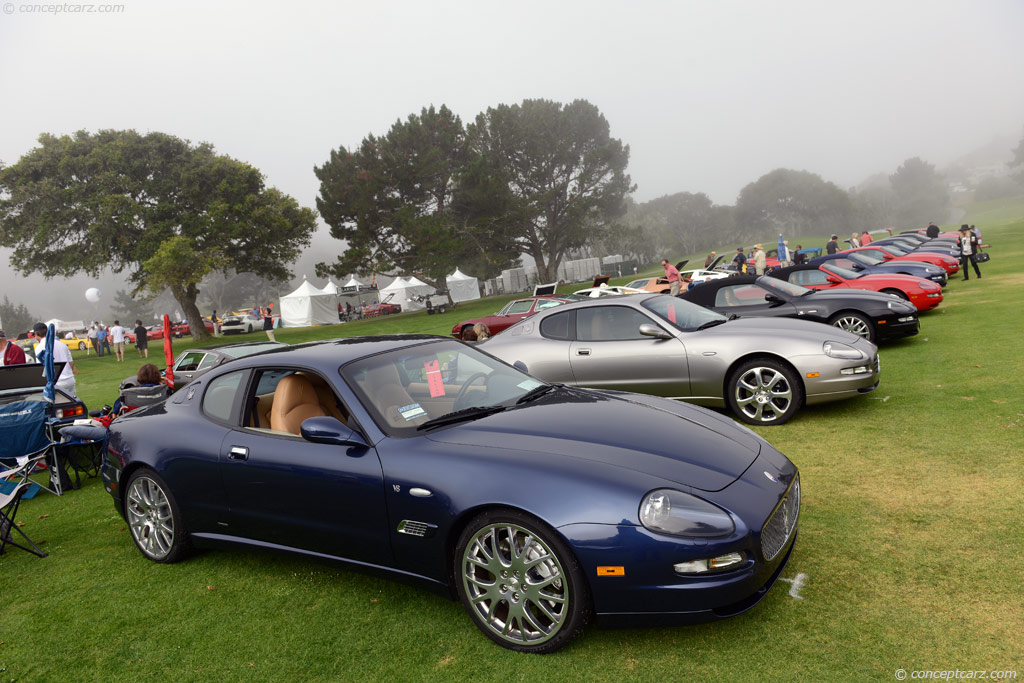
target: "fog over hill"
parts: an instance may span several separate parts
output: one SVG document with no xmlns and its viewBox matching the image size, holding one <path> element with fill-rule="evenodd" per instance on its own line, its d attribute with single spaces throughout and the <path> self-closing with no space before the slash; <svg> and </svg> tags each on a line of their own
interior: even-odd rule
<svg viewBox="0 0 1024 683">
<path fill-rule="evenodd" d="M 124 0 L 120 12 L 53 14 L 15 3 L 11 14 L 0 14 L 0 161 L 11 165 L 35 146 L 38 134 L 107 128 L 158 131 L 213 144 L 219 152 L 258 166 L 271 184 L 313 208 L 319 187 L 313 172 L 338 147 L 354 148 L 368 134 L 384 134 L 394 121 L 431 104 L 445 104 L 467 122 L 488 107 L 535 97 L 567 102 L 582 97 L 597 106 L 610 123 L 612 135 L 630 146 L 637 202 L 681 191 L 706 193 L 718 204 L 732 204 L 741 188 L 777 167 L 807 170 L 848 189 L 874 174 L 891 174 L 906 158 L 918 156 L 942 169 L 967 163 L 996 140 L 1014 147 L 1024 131 L 1024 55 L 1018 33 L 1024 24 L 1024 4 L 1016 0 L 941 0 L 929 3 L 860 2 L 850 5 L 804 0 L 715 3 L 699 1 L 633 3 L 589 1 L 499 3 L 386 1 L 378 3 L 184 2 Z M 14 273 L 1 249 L 3 293 L 41 317 L 88 318 L 84 289 L 97 285 L 109 303 L 115 290 L 127 288 L 124 275 L 46 280 Z M 294 267 L 299 282 L 319 260 L 332 260 L 341 247 L 322 224 L 311 246 Z"/>
</svg>

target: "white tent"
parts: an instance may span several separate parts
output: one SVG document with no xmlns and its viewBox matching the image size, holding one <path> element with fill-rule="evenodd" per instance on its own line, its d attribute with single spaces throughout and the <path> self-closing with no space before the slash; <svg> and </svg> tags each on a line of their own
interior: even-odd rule
<svg viewBox="0 0 1024 683">
<path fill-rule="evenodd" d="M 323 287 L 322 292 L 336 296 L 339 291 L 339 287 L 332 281 L 334 280 L 329 278 L 327 284 Z"/>
<path fill-rule="evenodd" d="M 280 298 L 281 312 L 281 323 L 283 327 L 300 327 L 327 324 L 335 324 L 339 322 L 337 310 L 337 299 L 336 295 L 317 288 L 305 280 L 296 290 Z"/>
<path fill-rule="evenodd" d="M 350 288 L 354 287 L 356 292 L 361 288 L 367 287 L 361 283 L 353 277 L 343 286 L 346 288 Z"/>
<path fill-rule="evenodd" d="M 67 321 L 54 318 L 47 321 L 44 324 L 48 325 L 53 324 L 56 332 L 63 332 L 86 328 L 84 321 L 80 320 Z"/>
<path fill-rule="evenodd" d="M 446 278 L 446 283 L 452 299 L 456 303 L 480 298 L 480 292 L 478 279 L 463 273 L 457 268 L 455 272 Z"/>
<path fill-rule="evenodd" d="M 398 305 L 405 311 L 420 310 L 425 309 L 425 302 L 416 300 L 416 296 L 428 296 L 434 293 L 434 289 L 413 276 L 407 279 L 399 277 L 379 291 L 380 301 Z"/>
</svg>

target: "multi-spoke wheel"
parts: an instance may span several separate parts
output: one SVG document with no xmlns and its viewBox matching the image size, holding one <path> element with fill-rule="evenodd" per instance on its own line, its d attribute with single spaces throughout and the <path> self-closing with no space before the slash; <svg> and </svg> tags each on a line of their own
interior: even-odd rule
<svg viewBox="0 0 1024 683">
<path fill-rule="evenodd" d="M 765 359 L 756 359 L 742 364 L 731 373 L 726 389 L 728 402 L 731 409 L 741 420 L 749 424 L 762 425 L 777 425 L 788 421 L 799 408 L 803 400 L 803 386 L 797 374 L 786 366 L 776 361 Z"/>
<path fill-rule="evenodd" d="M 845 311 L 834 316 L 829 321 L 831 325 L 855 334 L 873 342 L 875 336 L 873 327 L 870 321 L 864 316 L 858 313 L 850 311 Z"/>
<path fill-rule="evenodd" d="M 126 488 L 125 513 L 133 539 L 140 550 L 149 560 L 162 563 L 171 563 L 181 559 L 187 548 L 186 535 L 177 506 L 165 482 L 153 470 L 137 470 L 129 480 Z"/>
<path fill-rule="evenodd" d="M 575 558 L 562 541 L 541 522 L 525 514 L 510 511 L 484 513 L 471 522 L 461 536 L 456 552 L 456 580 L 460 598 L 476 624 L 489 637 L 502 646 L 519 651 L 546 653 L 559 649 L 575 637 L 584 627 L 589 611 L 589 597 L 587 587 Z"/>
</svg>

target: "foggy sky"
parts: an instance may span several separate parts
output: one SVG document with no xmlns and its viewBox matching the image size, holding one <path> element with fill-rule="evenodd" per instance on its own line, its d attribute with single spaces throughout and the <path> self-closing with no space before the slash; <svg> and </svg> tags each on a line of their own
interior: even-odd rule
<svg viewBox="0 0 1024 683">
<path fill-rule="evenodd" d="M 630 170 L 639 202 L 678 191 L 705 192 L 717 203 L 733 203 L 741 187 L 776 167 L 810 170 L 846 188 L 877 172 L 891 173 L 904 159 L 918 155 L 940 167 L 1001 135 L 1020 139 L 1024 123 L 1024 4 L 1018 0 L 863 2 L 653 2 L 482 2 L 185 2 L 122 0 L 123 13 L 40 13 L 14 0 L 0 3 L 0 160 L 11 165 L 35 145 L 38 134 L 107 128 L 159 131 L 214 144 L 217 150 L 260 167 L 271 184 L 313 208 L 319 185 L 312 171 L 338 146 L 355 147 L 367 133 L 384 134 L 394 121 L 431 104 L 446 104 L 467 122 L 489 106 L 540 97 L 565 102 L 581 97 L 595 104 L 610 122 L 612 135 L 631 146 Z M 87 318 L 83 289 L 97 283 L 109 298 L 123 278 L 52 280 L 14 275 L 2 250 L 2 293 L 43 317 Z M 339 248 L 323 227 L 315 240 L 320 253 L 303 257 L 296 269 L 313 277 L 312 264 Z"/>
</svg>

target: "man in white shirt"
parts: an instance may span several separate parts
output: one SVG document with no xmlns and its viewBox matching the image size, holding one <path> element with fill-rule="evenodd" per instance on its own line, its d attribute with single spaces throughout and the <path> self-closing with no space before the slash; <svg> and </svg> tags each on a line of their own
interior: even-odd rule
<svg viewBox="0 0 1024 683">
<path fill-rule="evenodd" d="M 126 330 L 120 325 L 119 320 L 115 320 L 113 325 L 109 331 L 114 348 L 115 355 L 118 362 L 124 362 L 124 345 L 125 337 L 124 337 Z"/>
<path fill-rule="evenodd" d="M 77 396 L 76 389 L 75 371 L 71 353 L 66 345 L 55 340 L 54 347 L 54 363 L 64 362 L 65 365 L 55 384 L 56 388 L 68 396 L 73 398 Z M 42 323 L 36 323 L 33 329 L 33 335 L 38 341 L 34 348 L 35 356 L 41 361 L 40 354 L 45 349 L 46 325 Z"/>
</svg>

